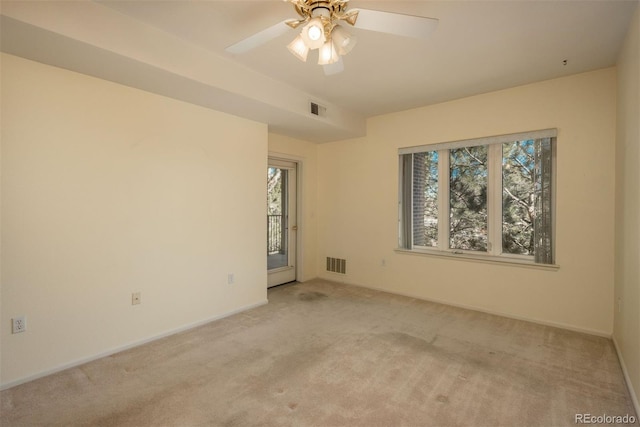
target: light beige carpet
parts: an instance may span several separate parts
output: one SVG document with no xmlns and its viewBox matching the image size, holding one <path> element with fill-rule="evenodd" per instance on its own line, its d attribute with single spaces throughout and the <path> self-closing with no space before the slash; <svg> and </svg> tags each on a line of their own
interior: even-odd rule
<svg viewBox="0 0 640 427">
<path fill-rule="evenodd" d="M 635 415 L 611 341 L 607 339 L 320 280 L 270 289 L 269 304 L 225 319 L 1 392 L 2 427 L 44 425 L 76 426 L 522 426 L 574 426 L 575 414 Z"/>
</svg>

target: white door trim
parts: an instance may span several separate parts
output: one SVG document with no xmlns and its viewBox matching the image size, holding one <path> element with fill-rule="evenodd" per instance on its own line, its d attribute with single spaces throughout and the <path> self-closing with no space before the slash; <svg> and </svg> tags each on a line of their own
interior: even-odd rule
<svg viewBox="0 0 640 427">
<path fill-rule="evenodd" d="M 291 227 L 296 226 L 297 230 L 294 233 L 293 237 L 295 246 L 295 250 L 293 254 L 295 261 L 294 267 L 295 271 L 295 280 L 300 280 L 303 269 L 303 257 L 302 244 L 304 232 L 303 223 L 303 205 L 302 200 L 303 196 L 302 187 L 302 180 L 303 166 L 301 158 L 281 153 L 268 152 L 268 166 L 295 167 L 295 224 L 290 224 Z M 267 287 L 276 286 L 268 282 Z M 280 270 L 286 270 L 285 266 Z M 278 269 L 272 272 L 277 273 Z"/>
</svg>

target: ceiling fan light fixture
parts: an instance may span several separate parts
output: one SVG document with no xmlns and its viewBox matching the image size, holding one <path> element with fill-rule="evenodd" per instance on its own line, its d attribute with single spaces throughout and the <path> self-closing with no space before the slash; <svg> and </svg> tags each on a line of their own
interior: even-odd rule
<svg viewBox="0 0 640 427">
<path fill-rule="evenodd" d="M 322 35 L 322 31 L 318 26 L 314 25 L 308 29 L 308 36 L 310 40 L 314 41 L 318 41 Z"/>
<path fill-rule="evenodd" d="M 357 20 L 359 11 L 357 10 L 352 10 L 347 12 L 344 18 L 344 20 L 353 26 L 355 25 Z"/>
<path fill-rule="evenodd" d="M 309 50 L 309 47 L 305 43 L 302 37 L 299 35 L 287 46 L 290 52 L 299 59 L 304 62 L 306 62 Z"/>
<path fill-rule="evenodd" d="M 320 18 L 314 18 L 303 28 L 300 35 L 309 49 L 318 49 L 324 44 L 326 40 L 326 36 L 323 23 Z"/>
<path fill-rule="evenodd" d="M 356 32 L 364 30 L 423 40 L 427 39 L 437 26 L 438 19 L 367 9 L 348 9 L 350 0 L 283 0 L 292 4 L 299 18 L 282 21 L 289 27 L 300 31 L 299 35 L 286 46 L 299 59 L 306 62 L 310 50 L 319 49 L 318 63 L 322 65 L 326 75 L 336 74 L 344 69 L 342 57 L 350 52 L 356 44 L 357 39 L 346 30 L 347 24 L 358 28 Z M 280 23 L 256 33 L 226 48 L 229 53 L 236 54 L 243 53 L 278 37 L 286 31 Z M 400 44 L 399 49 L 405 48 Z"/>
<path fill-rule="evenodd" d="M 340 60 L 340 56 L 338 54 L 334 44 L 332 40 L 328 40 L 327 42 L 323 44 L 319 51 L 318 64 L 321 65 L 329 65 L 337 62 Z"/>
<path fill-rule="evenodd" d="M 347 32 L 342 26 L 336 25 L 332 31 L 331 37 L 335 45 L 335 47 L 339 55 L 345 55 L 349 53 L 353 48 L 357 42 L 357 38 Z"/>
<path fill-rule="evenodd" d="M 285 24 L 294 29 L 296 29 L 302 24 L 308 21 L 304 19 L 300 19 L 302 20 L 291 20 L 285 21 Z"/>
<path fill-rule="evenodd" d="M 324 65 L 323 67 L 324 75 L 329 76 L 337 74 L 343 71 L 344 69 L 344 63 L 341 57 L 340 57 L 338 61 L 332 64 Z"/>
</svg>

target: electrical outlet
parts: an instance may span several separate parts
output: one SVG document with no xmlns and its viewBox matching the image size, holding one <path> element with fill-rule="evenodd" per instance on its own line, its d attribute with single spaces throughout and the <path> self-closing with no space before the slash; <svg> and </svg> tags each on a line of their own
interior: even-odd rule
<svg viewBox="0 0 640 427">
<path fill-rule="evenodd" d="M 133 305 L 137 305 L 141 304 L 141 293 L 139 292 L 134 292 L 136 293 L 132 293 L 132 300 L 131 304 Z"/>
<path fill-rule="evenodd" d="M 24 316 L 20 316 L 12 319 L 12 333 L 15 334 L 19 333 L 27 331 L 26 330 L 26 319 Z"/>
<path fill-rule="evenodd" d="M 234 284 L 235 282 L 234 274 L 233 273 L 229 273 L 228 276 L 228 284 Z"/>
</svg>

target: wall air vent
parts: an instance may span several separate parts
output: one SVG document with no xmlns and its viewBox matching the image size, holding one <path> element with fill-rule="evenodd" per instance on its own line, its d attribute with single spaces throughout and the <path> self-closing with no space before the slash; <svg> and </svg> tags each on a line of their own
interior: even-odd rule
<svg viewBox="0 0 640 427">
<path fill-rule="evenodd" d="M 326 116 L 326 107 L 325 107 L 314 102 L 310 102 L 310 110 L 311 114 L 318 116 L 322 116 L 322 117 Z"/>
<path fill-rule="evenodd" d="M 332 272 L 343 274 L 346 274 L 346 260 L 342 259 L 327 257 L 326 260 L 326 270 Z"/>
</svg>

